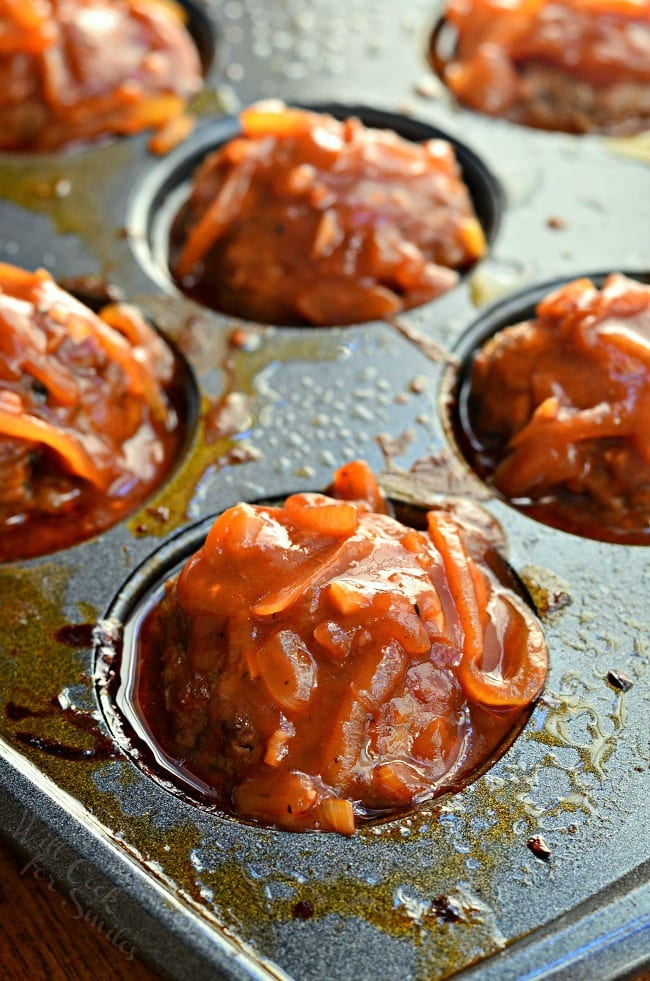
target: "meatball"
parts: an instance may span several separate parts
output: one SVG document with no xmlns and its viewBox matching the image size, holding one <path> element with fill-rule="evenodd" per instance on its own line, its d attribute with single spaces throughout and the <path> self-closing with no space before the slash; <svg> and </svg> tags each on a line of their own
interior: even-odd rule
<svg viewBox="0 0 650 981">
<path fill-rule="evenodd" d="M 442 54 L 442 32 L 437 29 L 430 50 L 434 66 L 459 101 L 474 110 L 534 127 L 578 133 L 595 132 L 626 135 L 650 126 L 650 3 L 646 0 L 583 0 L 579 4 L 565 0 L 448 0 L 442 22 L 445 32 L 453 29 L 453 53 Z"/>
<path fill-rule="evenodd" d="M 450 143 L 438 139 L 414 145 L 392 132 L 367 128 L 356 118 L 341 122 L 328 115 L 288 108 L 279 103 L 263 103 L 241 113 L 242 135 L 209 155 L 196 172 L 189 201 L 179 215 L 172 237 L 172 268 L 180 287 L 206 304 L 223 312 L 266 323 L 329 325 L 355 323 L 385 317 L 431 300 L 456 284 L 459 270 L 471 266 L 485 251 L 484 237 Z"/>
<path fill-rule="evenodd" d="M 201 87 L 201 72 L 198 53 L 183 23 L 181 7 L 157 0 L 20 0 L 0 0 L 0 150 L 48 151 L 106 134 L 126 134 L 164 125 L 181 113 L 187 101 Z"/>
<path fill-rule="evenodd" d="M 490 546 L 475 528 L 467 533 L 449 511 L 429 511 L 425 531 L 407 527 L 391 516 L 366 465 L 355 461 L 337 472 L 331 496 L 318 493 L 295 493 L 281 506 L 236 505 L 217 517 L 202 548 L 186 562 L 179 576 L 139 622 L 136 646 L 136 710 L 167 759 L 174 759 L 208 799 L 237 816 L 289 830 L 319 829 L 350 834 L 363 819 L 390 815 L 464 784 L 502 751 L 524 722 L 545 679 L 547 656 L 542 632 L 526 603 L 497 579 L 487 558 Z"/>
<path fill-rule="evenodd" d="M 110 305 L 97 316 L 57 286 L 46 271 L 29 272 L 0 263 L 0 561 L 28 557 L 71 545 L 115 523 L 142 501 L 169 471 L 182 436 L 178 417 L 165 390 L 173 380 L 175 369 L 172 353 L 132 306 Z"/>
<path fill-rule="evenodd" d="M 545 298 L 538 306 L 535 319 L 499 331 L 477 354 L 463 398 L 468 454 L 476 467 L 501 493 L 543 521 L 592 538 L 650 545 L 650 287 L 613 273 L 599 291 L 588 278 L 571 282 Z"/>
</svg>

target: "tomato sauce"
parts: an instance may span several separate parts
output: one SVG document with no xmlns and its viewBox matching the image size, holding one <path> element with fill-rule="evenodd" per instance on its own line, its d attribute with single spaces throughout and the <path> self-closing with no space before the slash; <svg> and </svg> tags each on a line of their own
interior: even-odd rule
<svg viewBox="0 0 650 981">
<path fill-rule="evenodd" d="M 583 0 L 579 3 L 568 0 L 448 0 L 443 20 L 432 37 L 431 62 L 460 102 L 477 111 L 536 127 L 577 132 L 598 131 L 625 134 L 646 128 L 650 123 L 650 3 L 646 0 Z M 441 41 L 448 30 L 453 31 L 454 45 L 451 54 L 443 52 Z"/>
<path fill-rule="evenodd" d="M 349 835 L 365 820 L 393 815 L 467 782 L 501 752 L 520 729 L 544 683 L 548 658 L 541 629 L 526 603 L 493 574 L 488 557 L 492 547 L 475 525 L 466 531 L 450 511 L 429 511 L 423 531 L 405 526 L 390 515 L 368 466 L 356 461 L 337 471 L 331 494 L 301 493 L 288 497 L 283 506 L 238 504 L 217 517 L 202 547 L 139 620 L 131 653 L 135 666 L 131 705 L 161 758 L 178 763 L 176 776 L 190 793 L 241 818 L 290 830 L 320 829 Z"/>
<path fill-rule="evenodd" d="M 243 134 L 208 156 L 196 172 L 189 200 L 179 215 L 172 233 L 172 270 L 181 288 L 198 300 L 222 312 L 265 323 L 330 325 L 362 322 L 384 317 L 429 301 L 457 284 L 458 270 L 470 267 L 485 251 L 485 239 L 450 143 L 438 139 L 415 145 L 389 131 L 366 128 L 357 118 L 341 122 L 330 116 L 292 108 L 273 102 L 255 105 L 240 113 Z"/>
<path fill-rule="evenodd" d="M 479 473 L 508 499 L 539 520 L 586 537 L 630 544 L 650 544 L 650 288 L 616 273 L 609 277 L 600 291 L 586 278 L 565 285 L 539 303 L 535 319 L 499 331 L 478 353 L 462 395 L 461 416 L 463 450 Z"/>
<path fill-rule="evenodd" d="M 202 80 L 198 53 L 184 25 L 182 8 L 165 0 L 13 0 L 0 0 L 0 150 L 48 151 L 106 134 L 127 134 L 174 124 L 176 128 L 187 101 L 201 88 Z"/>
<path fill-rule="evenodd" d="M 98 316 L 61 289 L 43 269 L 33 273 L 0 263 L 0 562 L 29 557 L 68 547 L 111 526 L 135 509 L 166 476 L 178 454 L 184 430 L 176 409 L 177 367 L 171 351 L 133 308 L 124 304 L 107 305 Z"/>
</svg>

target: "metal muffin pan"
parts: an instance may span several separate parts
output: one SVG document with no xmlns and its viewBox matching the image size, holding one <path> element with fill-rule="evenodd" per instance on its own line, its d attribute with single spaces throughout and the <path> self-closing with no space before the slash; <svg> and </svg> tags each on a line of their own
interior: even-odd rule
<svg viewBox="0 0 650 981">
<path fill-rule="evenodd" d="M 447 424 L 447 400 L 458 362 L 471 351 L 484 300 L 592 270 L 650 270 L 650 171 L 642 161 L 617 155 L 605 140 L 534 132 L 455 109 L 443 93 L 433 94 L 424 51 L 437 6 L 417 0 L 407 10 L 367 0 L 224 0 L 203 6 L 217 39 L 195 134 L 163 162 L 146 152 L 146 135 L 49 157 L 0 157 L 0 259 L 33 268 L 43 264 L 58 280 L 95 276 L 141 307 L 187 359 L 200 406 L 198 424 L 170 481 L 137 514 L 101 537 L 48 557 L 0 566 L 0 771 L 2 828 L 33 860 L 57 874 L 65 897 L 120 929 L 115 958 L 137 949 L 169 977 L 427 979 L 456 975 L 499 979 L 529 977 L 606 978 L 629 975 L 648 961 L 650 927 L 647 684 L 649 551 L 580 539 L 534 522 L 491 495 L 460 458 Z M 361 831 L 352 838 L 249 827 L 194 807 L 153 782 L 112 742 L 95 690 L 93 632 L 135 576 L 175 551 L 174 536 L 233 503 L 328 486 L 333 468 L 353 457 L 366 457 L 393 496 L 422 503 L 448 493 L 476 498 L 504 526 L 511 563 L 529 587 L 543 618 L 550 650 L 549 684 L 524 732 L 500 761 L 466 791 L 404 819 Z M 291 101 L 366 106 L 440 129 L 474 151 L 504 190 L 489 257 L 441 299 L 387 322 L 342 328 L 263 328 L 204 310 L 182 297 L 161 272 L 160 242 L 151 231 L 166 219 L 163 172 L 196 157 L 232 129 L 218 114 L 270 95 Z M 541 833 L 552 850 L 548 861 L 534 856 L 525 842 Z M 624 693 L 606 682 L 609 670 L 623 671 L 634 684 Z"/>
</svg>

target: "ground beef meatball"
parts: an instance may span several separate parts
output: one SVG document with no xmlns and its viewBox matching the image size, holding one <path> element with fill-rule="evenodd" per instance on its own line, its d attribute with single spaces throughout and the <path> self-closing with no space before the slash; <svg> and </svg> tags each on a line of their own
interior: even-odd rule
<svg viewBox="0 0 650 981">
<path fill-rule="evenodd" d="M 547 657 L 542 631 L 526 603 L 495 575 L 491 545 L 474 525 L 469 530 L 448 510 L 429 511 L 421 531 L 390 517 L 368 466 L 356 460 L 336 473 L 331 494 L 301 493 L 288 497 L 283 506 L 236 505 L 217 517 L 204 544 L 139 621 L 132 673 L 136 689 L 126 698 L 157 746 L 155 758 L 179 761 L 174 776 L 202 793 L 202 798 L 242 818 L 293 830 L 317 829 L 352 834 L 361 820 L 394 814 L 468 782 L 505 748 L 520 729 L 544 683 Z"/>
<path fill-rule="evenodd" d="M 181 8 L 165 0 L 0 0 L 0 150 L 49 151 L 74 142 L 91 140 L 105 134 L 126 134 L 167 124 L 181 113 L 187 100 L 201 88 L 201 73 L 198 53 L 184 25 Z"/>
<path fill-rule="evenodd" d="M 28 557 L 68 546 L 112 525 L 134 509 L 168 473 L 179 446 L 182 428 L 167 391 L 176 373 L 173 354 L 134 308 L 122 304 L 110 305 L 97 316 L 57 286 L 46 271 L 30 272 L 0 263 L 0 561 Z"/>
<path fill-rule="evenodd" d="M 650 545 L 650 288 L 616 273 L 610 276 L 599 291 L 588 278 L 574 281 L 553 292 L 538 305 L 535 319 L 499 331 L 478 353 L 462 397 L 463 443 L 477 470 L 504 495 L 540 520 L 595 539 Z"/>
<path fill-rule="evenodd" d="M 442 20 L 432 39 L 431 58 L 436 69 L 459 100 L 472 109 L 534 127 L 579 133 L 596 132 L 625 135 L 650 127 L 650 2 L 644 0 L 513 0 L 448 0 Z"/>
<path fill-rule="evenodd" d="M 420 144 L 410 143 L 390 131 L 370 129 L 354 118 L 341 122 L 328 115 L 288 108 L 278 102 L 251 106 L 240 115 L 243 134 L 206 158 L 195 174 L 190 199 L 180 214 L 173 232 L 172 268 L 181 287 L 203 302 L 223 312 L 266 323 L 331 325 L 367 321 L 422 304 L 451 288 L 459 280 L 456 270 L 470 267 L 485 251 L 484 237 L 450 143 L 437 139 Z"/>
</svg>

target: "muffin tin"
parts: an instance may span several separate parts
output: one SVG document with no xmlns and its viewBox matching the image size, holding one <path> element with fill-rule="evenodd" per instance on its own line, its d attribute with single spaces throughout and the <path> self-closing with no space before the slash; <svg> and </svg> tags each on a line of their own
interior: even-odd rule
<svg viewBox="0 0 650 981">
<path fill-rule="evenodd" d="M 382 4 L 368 0 L 215 0 L 191 11 L 207 55 L 216 40 L 194 135 L 164 159 L 149 155 L 146 135 L 46 157 L 0 157 L 0 259 L 30 268 L 43 265 L 58 279 L 91 296 L 111 287 L 141 307 L 187 361 L 198 419 L 171 480 L 137 514 L 100 537 L 54 555 L 0 566 L 0 772 L 3 828 L 34 861 L 58 875 L 64 897 L 119 929 L 115 959 L 137 949 L 170 976 L 249 978 L 427 978 L 612 977 L 632 972 L 646 962 L 650 925 L 647 691 L 648 555 L 645 549 L 589 541 L 537 524 L 492 495 L 459 455 L 448 418 L 457 369 L 480 339 L 530 306 L 543 282 L 614 269 L 650 274 L 650 173 L 644 161 L 618 154 L 604 139 L 533 132 L 454 108 L 425 65 L 428 34 L 437 17 L 436 3 Z M 366 457 L 393 498 L 422 505 L 448 494 L 472 497 L 499 521 L 507 536 L 509 559 L 532 593 L 547 632 L 551 667 L 547 688 L 522 735 L 491 769 L 461 793 L 404 818 L 364 830 L 349 839 L 322 833 L 290 834 L 246 825 L 194 806 L 153 780 L 114 743 L 116 720 L 107 708 L 105 652 L 115 647 L 115 615 L 127 617 L 132 596 L 181 558 L 179 542 L 228 505 L 328 486 L 334 467 L 354 457 Z M 431 126 L 463 144 L 459 155 L 491 243 L 490 253 L 452 292 L 393 321 L 342 328 L 264 328 L 207 311 L 178 294 L 165 269 L 164 238 L 195 161 L 236 130 L 236 108 L 268 96 L 302 104 L 336 104 L 419 139 Z M 544 837 L 550 857 L 526 843 Z M 483 309 L 500 295 L 505 306 Z"/>
</svg>

